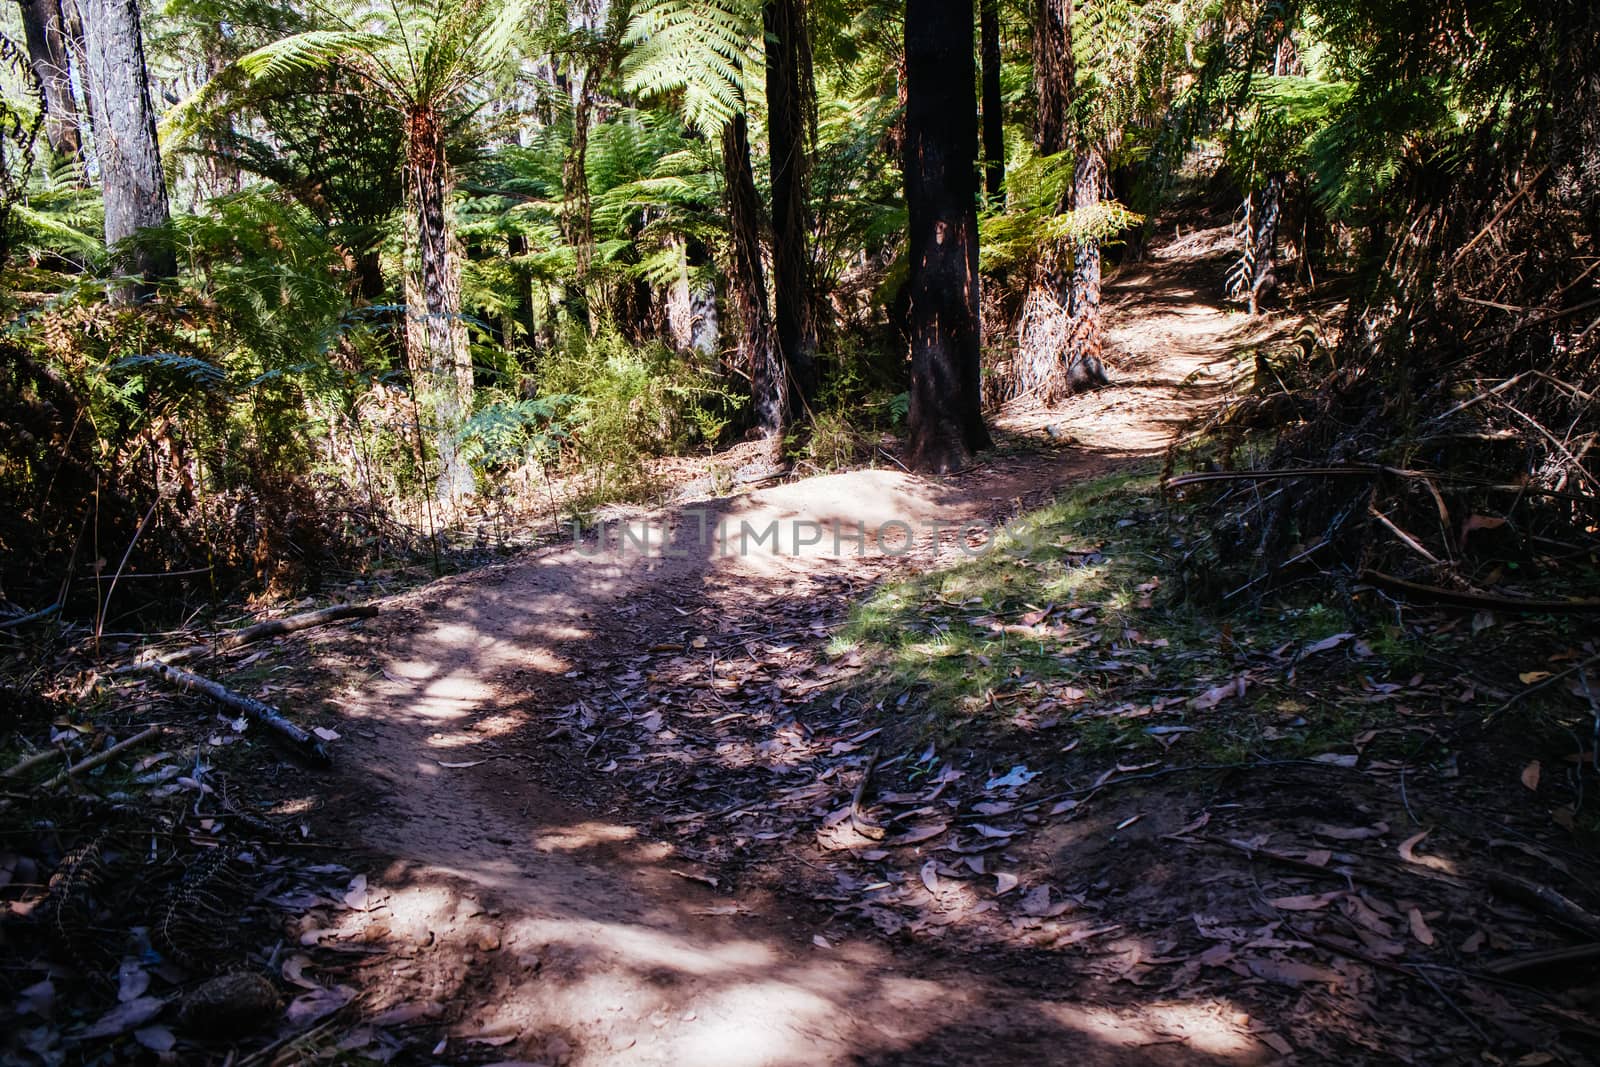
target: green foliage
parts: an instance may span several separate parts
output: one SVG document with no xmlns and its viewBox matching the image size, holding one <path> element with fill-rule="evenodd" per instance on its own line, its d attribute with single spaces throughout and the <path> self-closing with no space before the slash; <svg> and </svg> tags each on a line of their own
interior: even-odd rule
<svg viewBox="0 0 1600 1067">
<path fill-rule="evenodd" d="M 580 331 L 570 331 L 560 352 L 547 354 L 538 367 L 544 402 L 560 405 L 566 416 L 566 452 L 582 484 L 579 496 L 585 504 L 645 496 L 652 488 L 641 456 L 682 450 L 717 442 L 738 407 L 738 399 L 719 378 L 661 345 L 633 346 L 613 330 L 603 328 L 594 338 Z"/>
<path fill-rule="evenodd" d="M 1029 152 L 1008 169 L 1008 196 L 1005 208 L 986 215 L 980 225 L 982 269 L 993 274 L 1034 261 L 1044 250 L 1066 242 L 1109 241 L 1141 223 L 1143 218 L 1111 199 L 1082 208 L 1068 211 L 1058 210 L 1073 179 L 1075 160 L 1072 152 L 1040 157 Z"/>
<path fill-rule="evenodd" d="M 622 40 L 631 49 L 623 65 L 625 87 L 645 98 L 677 95 L 685 124 L 714 137 L 735 114 L 746 109 L 752 90 L 751 76 L 762 69 L 759 8 L 748 0 L 647 0 L 634 13 Z"/>
<path fill-rule="evenodd" d="M 482 391 L 480 395 L 480 407 L 465 423 L 460 432 L 465 454 L 486 477 L 498 470 L 525 464 L 549 464 L 571 436 L 561 416 L 578 403 L 580 398 L 563 394 L 518 399 L 499 391 Z"/>
</svg>

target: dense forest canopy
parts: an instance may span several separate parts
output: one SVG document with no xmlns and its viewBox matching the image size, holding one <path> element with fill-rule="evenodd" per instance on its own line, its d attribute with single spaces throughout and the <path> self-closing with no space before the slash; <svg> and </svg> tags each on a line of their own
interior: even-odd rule
<svg viewBox="0 0 1600 1067">
<path fill-rule="evenodd" d="M 989 442 L 983 412 L 1009 400 L 1051 402 L 1107 379 L 1102 269 L 1139 256 L 1177 195 L 1235 211 L 1237 252 L 1215 283 L 1252 314 L 1287 284 L 1351 278 L 1350 313 L 1318 342 L 1338 350 L 1331 378 L 1309 364 L 1279 378 L 1308 384 L 1279 448 L 1299 461 L 1382 459 L 1387 444 L 1348 436 L 1352 408 L 1415 428 L 1467 377 L 1549 371 L 1581 393 L 1592 375 L 1591 270 L 1596 224 L 1595 14 L 1575 2 L 986 0 L 973 11 L 927 0 L 675 0 L 281 5 L 242 0 L 22 0 L 5 10 L 3 232 L 7 329 L 0 478 L 20 507 L 4 521 L 7 596 L 53 596 L 21 575 L 67 574 L 148 524 L 140 552 L 168 567 L 217 566 L 235 579 L 305 581 L 322 555 L 449 523 L 509 493 L 576 508 L 649 492 L 641 457 L 764 440 L 770 464 L 878 456 L 877 433 L 905 433 L 905 462 L 931 470 L 959 469 Z M 1587 484 L 1582 457 L 1558 442 L 1547 457 Z"/>
</svg>

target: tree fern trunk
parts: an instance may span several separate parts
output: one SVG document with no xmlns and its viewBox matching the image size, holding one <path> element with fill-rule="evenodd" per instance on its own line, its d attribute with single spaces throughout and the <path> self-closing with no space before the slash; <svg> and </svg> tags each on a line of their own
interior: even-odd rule
<svg viewBox="0 0 1600 1067">
<path fill-rule="evenodd" d="M 775 288 L 775 327 L 782 361 L 795 388 L 794 399 L 814 397 L 816 384 L 817 327 L 810 269 L 808 192 L 810 161 L 806 140 L 815 103 L 810 75 L 810 48 L 802 0 L 768 0 L 764 8 L 768 118 L 772 195 L 773 265 Z"/>
<path fill-rule="evenodd" d="M 431 407 L 434 443 L 442 467 L 435 492 L 443 500 L 455 500 L 472 494 L 472 476 L 460 453 L 458 433 L 470 410 L 473 382 L 460 301 L 460 259 L 454 244 L 448 201 L 450 184 L 441 116 L 434 108 L 423 106 L 412 109 L 407 116 L 406 190 L 415 232 L 418 269 L 414 287 L 422 302 L 421 314 L 413 307 L 408 308 L 407 335 L 412 371 Z"/>
<path fill-rule="evenodd" d="M 1284 176 L 1283 172 L 1275 172 L 1269 176 L 1260 194 L 1255 226 L 1250 236 L 1253 251 L 1248 298 L 1249 314 L 1259 314 L 1260 297 L 1270 284 L 1274 264 L 1278 229 L 1281 217 Z"/>
<path fill-rule="evenodd" d="M 991 443 L 981 415 L 977 197 L 977 102 L 974 88 L 973 31 L 970 0 L 907 0 L 905 20 L 907 107 L 903 166 L 908 214 L 910 325 L 912 366 L 908 428 L 910 464 L 924 471 L 947 472 L 969 464 L 974 453 Z"/>
<path fill-rule="evenodd" d="M 138 0 L 80 0 L 85 26 L 86 80 L 93 112 L 96 153 L 99 162 L 105 208 L 105 237 L 108 245 L 116 245 L 142 229 L 165 225 L 170 215 L 142 44 Z M 176 260 L 170 246 L 145 242 L 134 249 L 127 265 L 145 281 L 120 295 L 122 299 L 143 297 L 153 292 L 153 283 L 176 273 Z"/>
<path fill-rule="evenodd" d="M 43 88 L 45 111 L 44 127 L 47 143 L 58 158 L 71 164 L 76 174 L 82 173 L 82 147 L 76 105 L 72 93 L 68 44 L 59 0 L 18 0 L 31 65 Z"/>
<path fill-rule="evenodd" d="M 739 112 L 722 130 L 722 143 L 726 201 L 730 234 L 730 280 L 740 322 L 740 350 L 751 384 L 754 423 L 761 435 L 775 438 L 783 433 L 789 393 L 769 313 L 762 263 L 760 235 L 760 205 L 754 183 L 745 114 Z"/>
<path fill-rule="evenodd" d="M 1103 347 L 1104 329 L 1101 280 L 1102 266 L 1100 245 L 1096 239 L 1075 241 L 1073 249 L 1071 280 L 1067 303 L 1069 330 L 1068 348 L 1064 355 L 1063 366 L 1070 386 L 1075 368 L 1082 366 L 1098 376 Z M 1072 209 L 1080 212 L 1095 207 L 1101 202 L 1106 183 L 1106 165 L 1097 146 L 1084 146 L 1075 165 L 1071 204 Z"/>
</svg>

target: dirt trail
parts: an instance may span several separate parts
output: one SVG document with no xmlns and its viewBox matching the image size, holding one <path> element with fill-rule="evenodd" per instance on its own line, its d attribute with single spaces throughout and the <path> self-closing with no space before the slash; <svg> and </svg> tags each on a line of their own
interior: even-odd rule
<svg viewBox="0 0 1600 1067">
<path fill-rule="evenodd" d="M 539 766 L 586 755 L 542 740 L 559 731 L 551 714 L 657 641 L 676 618 L 708 604 L 733 615 L 831 581 L 854 589 L 895 568 L 931 565 L 957 551 L 949 534 L 939 548 L 926 524 L 998 519 L 1062 485 L 1158 452 L 1218 378 L 1220 359 L 1264 326 L 1206 304 L 1183 280 L 1186 261 L 1158 259 L 1107 288 L 1118 382 L 1055 410 L 1000 419 L 1001 429 L 1034 436 L 1047 425 L 1071 447 L 1004 454 L 959 477 L 932 481 L 888 469 L 815 478 L 649 517 L 678 524 L 667 551 L 568 546 L 439 582 L 395 600 L 363 635 L 325 640 L 324 656 L 366 665 L 370 679 L 339 696 L 350 720 L 340 747 L 349 795 L 347 838 L 389 859 L 372 881 L 383 907 L 345 919 L 377 937 L 414 946 L 413 960 L 374 982 L 448 1005 L 457 1051 L 496 1047 L 535 1062 L 733 1065 L 920 1061 L 1025 1063 L 1056 1059 L 1066 1045 L 1082 1063 L 1250 1061 L 1263 1051 L 1222 1006 L 1142 1004 L 1137 1009 L 1075 1002 L 1047 983 L 976 976 L 958 960 L 867 936 L 830 943 L 784 898 L 736 888 L 732 897 L 699 883 L 692 862 L 633 826 L 630 799 L 598 811 L 606 767 L 567 768 L 576 796 L 553 795 Z M 896 558 L 869 534 L 896 520 L 912 526 L 918 551 Z M 829 530 L 869 530 L 867 552 L 834 554 Z M 783 541 L 777 554 L 738 535 L 774 522 Z M 729 534 L 722 540 L 699 536 L 701 515 Z M 793 551 L 793 533 L 810 536 L 819 523 L 821 542 Z"/>
</svg>

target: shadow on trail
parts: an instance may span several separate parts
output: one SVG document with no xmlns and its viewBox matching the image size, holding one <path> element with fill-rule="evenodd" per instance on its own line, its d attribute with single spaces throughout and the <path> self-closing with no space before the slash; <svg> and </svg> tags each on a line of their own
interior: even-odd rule
<svg viewBox="0 0 1600 1067">
<path fill-rule="evenodd" d="M 389 995 L 444 1004 L 460 1049 L 476 1036 L 551 1062 L 606 1063 L 782 1064 L 935 1062 L 1030 1062 L 1068 1046 L 1082 1063 L 1256 1062 L 1264 1048 L 1233 1024 L 1229 1003 L 1135 998 L 1098 1005 L 1073 1001 L 1076 982 L 1060 953 L 1037 954 L 1046 971 L 1020 979 L 1005 973 L 1017 960 L 988 960 L 839 927 L 807 902 L 763 887 L 709 886 L 693 848 L 670 845 L 673 824 L 648 822 L 667 798 L 711 808 L 754 789 L 775 797 L 807 784 L 812 768 L 784 758 L 785 736 L 837 732 L 851 710 L 822 709 L 835 722 L 807 721 L 774 678 L 770 692 L 726 697 L 734 741 L 707 726 L 720 696 L 713 661 L 704 690 L 710 709 L 682 707 L 670 696 L 648 708 L 622 693 L 620 680 L 647 669 L 653 647 L 693 648 L 695 638 L 818 644 L 865 584 L 949 557 L 957 530 L 931 535 L 924 523 L 996 522 L 1089 472 L 1106 472 L 1137 457 L 1080 452 L 1006 459 L 943 485 L 888 471 L 852 472 L 638 518 L 641 527 L 670 532 L 645 551 L 637 541 L 556 549 L 435 584 L 402 598 L 364 633 L 325 645 L 331 656 L 376 667 L 369 686 L 345 699 L 347 756 L 366 785 L 337 807 L 352 846 L 382 855 L 385 908 L 360 920 L 385 929 L 355 935 L 391 945 L 407 961 L 388 982 Z M 776 524 L 784 541 L 798 523 L 865 530 L 863 544 L 838 557 L 822 542 L 784 553 L 750 538 Z M 674 731 L 684 744 L 660 753 L 629 740 L 643 728 Z M 896 555 L 899 526 L 884 545 L 876 536 L 898 522 L 910 529 L 912 550 Z M 752 859 L 767 845 L 750 838 L 734 850 Z"/>
</svg>

